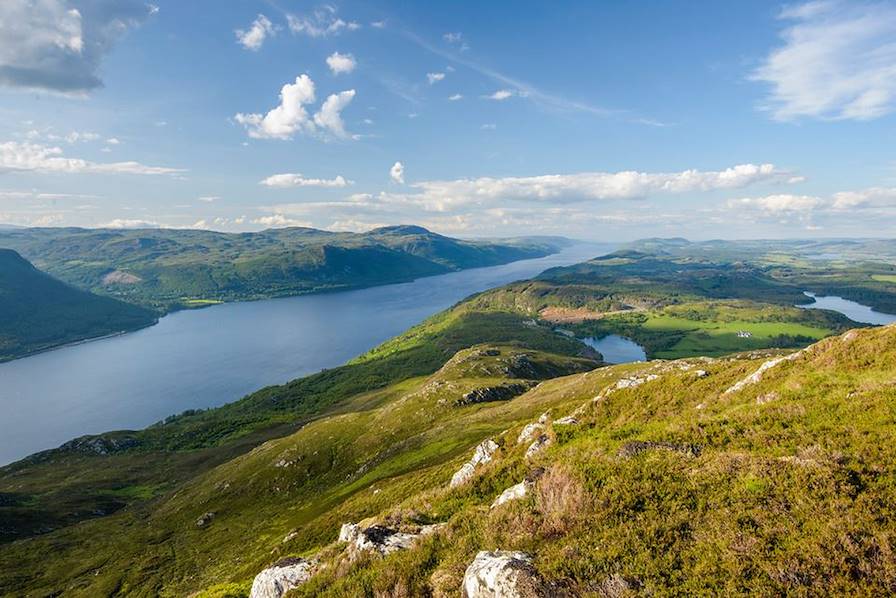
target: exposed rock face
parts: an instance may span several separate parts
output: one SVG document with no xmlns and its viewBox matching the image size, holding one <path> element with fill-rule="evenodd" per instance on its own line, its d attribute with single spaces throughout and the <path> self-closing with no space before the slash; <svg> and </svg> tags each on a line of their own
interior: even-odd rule
<svg viewBox="0 0 896 598">
<path fill-rule="evenodd" d="M 575 425 L 579 423 L 577 418 L 573 415 L 560 418 L 554 421 L 554 425 Z"/>
<path fill-rule="evenodd" d="M 541 434 L 527 449 L 525 456 L 528 459 L 532 457 L 537 453 L 544 449 L 550 444 L 550 438 L 545 434 Z"/>
<path fill-rule="evenodd" d="M 662 450 L 676 452 L 691 457 L 696 457 L 700 455 L 701 449 L 698 445 L 688 444 L 679 444 L 667 442 L 637 441 L 632 441 L 624 444 L 618 452 L 618 456 L 625 458 L 629 458 L 650 450 Z"/>
<path fill-rule="evenodd" d="M 531 563 L 531 557 L 523 552 L 500 551 L 480 551 L 466 570 L 463 583 L 462 594 L 464 598 L 534 598 L 548 595 L 542 579 Z"/>
<path fill-rule="evenodd" d="M 65 450 L 102 455 L 106 455 L 124 451 L 137 446 L 139 442 L 136 438 L 127 436 L 123 437 L 105 436 L 84 436 L 70 441 L 60 446 L 60 450 Z"/>
<path fill-rule="evenodd" d="M 453 488 L 462 485 L 471 479 L 475 473 L 478 466 L 490 462 L 495 452 L 498 448 L 498 444 L 492 440 L 488 439 L 477 446 L 471 459 L 466 463 L 454 474 L 450 483 L 450 487 Z"/>
<path fill-rule="evenodd" d="M 125 284 L 135 284 L 143 281 L 141 278 L 133 274 L 119 270 L 114 270 L 104 275 L 102 279 L 102 285 Z"/>
<path fill-rule="evenodd" d="M 251 590 L 250 598 L 279 598 L 292 589 L 306 582 L 313 574 L 315 563 L 301 558 L 287 558 L 260 572 L 254 579 Z"/>
<path fill-rule="evenodd" d="M 349 549 L 357 552 L 366 551 L 373 551 L 382 555 L 386 555 L 399 550 L 410 548 L 420 538 L 433 533 L 441 526 L 439 524 L 422 526 L 415 532 L 411 533 L 398 531 L 384 526 L 374 525 L 363 529 L 357 524 L 348 523 L 341 526 L 338 541 L 349 543 Z"/>
<path fill-rule="evenodd" d="M 727 395 L 741 390 L 746 387 L 759 382 L 763 379 L 764 375 L 767 371 L 783 362 L 795 360 L 803 354 L 804 349 L 788 355 L 771 359 L 764 362 L 754 373 L 739 381 L 726 390 L 723 394 Z"/>
<path fill-rule="evenodd" d="M 522 444 L 531 440 L 536 437 L 544 431 L 545 427 L 543 423 L 538 422 L 536 423 L 531 423 L 526 425 L 520 433 L 517 439 L 517 444 Z"/>
<path fill-rule="evenodd" d="M 524 393 L 530 389 L 534 384 L 520 383 L 514 383 L 512 384 L 504 384 L 495 386 L 478 388 L 464 394 L 461 399 L 455 400 L 455 405 L 460 406 L 478 403 L 509 400 Z"/>
</svg>

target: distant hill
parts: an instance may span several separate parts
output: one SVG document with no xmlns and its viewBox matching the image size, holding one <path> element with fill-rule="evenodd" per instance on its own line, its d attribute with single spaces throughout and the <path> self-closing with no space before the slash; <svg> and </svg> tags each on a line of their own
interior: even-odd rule
<svg viewBox="0 0 896 598">
<path fill-rule="evenodd" d="M 149 310 L 106 297 L 101 297 L 71 287 L 38 270 L 16 252 L 8 249 L 0 249 L 0 337 L 0 362 L 63 344 L 143 327 L 155 322 L 155 315 Z"/>
<path fill-rule="evenodd" d="M 0 230 L 0 245 L 14 249 L 41 268 L 73 286 L 163 311 L 206 305 L 210 302 L 257 299 L 364 287 L 405 281 L 467 268 L 495 265 L 552 254 L 569 241 L 552 238 L 521 238 L 509 240 L 473 241 L 456 239 L 433 233 L 419 226 L 389 226 L 362 233 L 337 233 L 301 227 L 269 230 L 256 233 L 226 233 L 202 230 L 178 230 L 160 229 L 124 230 L 64 228 L 37 228 Z"/>
</svg>

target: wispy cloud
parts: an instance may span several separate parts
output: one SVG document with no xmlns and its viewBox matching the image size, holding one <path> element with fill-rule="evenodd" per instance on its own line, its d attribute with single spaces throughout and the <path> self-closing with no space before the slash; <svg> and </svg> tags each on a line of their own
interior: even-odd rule
<svg viewBox="0 0 896 598">
<path fill-rule="evenodd" d="M 23 171 L 73 173 L 159 175 L 184 173 L 184 169 L 144 165 L 135 161 L 116 162 L 110 163 L 95 162 L 77 158 L 66 158 L 60 148 L 28 143 L 6 142 L 0 144 L 0 172 Z"/>
<path fill-rule="evenodd" d="M 784 8 L 779 18 L 790 23 L 782 32 L 783 45 L 771 52 L 749 78 L 770 85 L 770 92 L 762 108 L 769 111 L 776 120 L 788 121 L 806 117 L 837 120 L 847 119 L 866 120 L 877 118 L 891 112 L 896 101 L 896 5 L 889 2 L 849 2 L 838 0 L 818 0 Z"/>
</svg>

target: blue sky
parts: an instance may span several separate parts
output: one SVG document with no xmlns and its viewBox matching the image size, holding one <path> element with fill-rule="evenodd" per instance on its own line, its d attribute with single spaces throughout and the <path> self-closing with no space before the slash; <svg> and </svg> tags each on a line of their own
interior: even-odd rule
<svg viewBox="0 0 896 598">
<path fill-rule="evenodd" d="M 548 233 L 614 241 L 655 235 L 712 238 L 887 236 L 896 222 L 896 126 L 896 3 L 823 1 L 787 4 L 776 2 L 374 2 L 214 1 L 8 0 L 0 6 L 0 223 L 56 226 L 173 226 L 235 231 L 292 225 L 358 231 L 385 224 L 417 223 L 446 234 L 466 237 Z"/>
</svg>

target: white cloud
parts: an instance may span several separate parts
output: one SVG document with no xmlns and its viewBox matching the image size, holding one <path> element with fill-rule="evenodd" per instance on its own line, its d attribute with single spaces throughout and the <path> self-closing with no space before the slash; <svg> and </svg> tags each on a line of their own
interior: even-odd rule
<svg viewBox="0 0 896 598">
<path fill-rule="evenodd" d="M 793 175 L 770 164 L 743 164 L 719 171 L 707 171 L 689 170 L 671 173 L 650 173 L 626 171 L 612 173 L 596 172 L 519 177 L 465 179 L 425 181 L 412 184 L 417 193 L 385 195 L 384 200 L 416 205 L 428 210 L 445 211 L 464 205 L 510 200 L 525 200 L 552 203 L 558 203 L 594 200 L 638 199 L 657 194 L 676 194 L 738 188 L 758 183 L 773 182 L 788 182 Z"/>
<path fill-rule="evenodd" d="M 158 222 L 139 219 L 114 219 L 99 225 L 99 228 L 126 229 L 160 228 L 160 224 Z"/>
<path fill-rule="evenodd" d="M 370 26 L 377 29 L 382 29 L 386 27 L 386 21 L 382 20 L 380 21 L 375 21 L 370 23 Z"/>
<path fill-rule="evenodd" d="M 343 138 L 348 137 L 341 115 L 341 111 L 345 109 L 355 96 L 355 90 L 352 89 L 328 96 L 314 117 L 314 123 L 323 129 L 328 131 L 334 135 Z"/>
<path fill-rule="evenodd" d="M 99 134 L 92 132 L 82 132 L 72 131 L 63 139 L 70 144 L 81 142 L 89 142 L 98 140 L 101 136 Z"/>
<path fill-rule="evenodd" d="M 431 72 L 426 75 L 428 83 L 432 85 L 437 82 L 444 80 L 446 75 L 442 72 Z"/>
<path fill-rule="evenodd" d="M 864 120 L 874 119 L 891 112 L 896 101 L 896 5 L 891 3 L 848 2 L 840 0 L 817 0 L 783 9 L 779 18 L 792 22 L 781 34 L 784 44 L 770 53 L 761 66 L 752 73 L 751 79 L 770 84 L 771 90 L 764 107 L 778 120 L 787 121 L 805 117 Z"/>
<path fill-rule="evenodd" d="M 482 125 L 481 125 L 480 129 L 485 130 L 496 130 L 496 124 L 492 123 L 487 123 Z"/>
<path fill-rule="evenodd" d="M 353 89 L 330 95 L 312 119 L 304 107 L 315 102 L 315 85 L 308 75 L 302 74 L 296 78 L 295 82 L 286 84 L 282 88 L 280 94 L 280 104 L 264 115 L 256 113 L 237 113 L 234 120 L 246 128 L 250 137 L 257 138 L 290 139 L 297 133 L 312 134 L 323 132 L 339 137 L 348 137 L 340 113 L 351 101 L 356 93 Z"/>
<path fill-rule="evenodd" d="M 775 194 L 766 196 L 753 198 L 741 198 L 729 200 L 728 204 L 729 208 L 754 208 L 771 215 L 787 213 L 810 211 L 822 205 L 822 201 L 819 197 L 806 195 L 782 194 Z"/>
<path fill-rule="evenodd" d="M 448 32 L 443 35 L 443 39 L 449 43 L 458 43 L 462 41 L 463 37 L 462 32 Z"/>
<path fill-rule="evenodd" d="M 448 97 L 449 102 L 450 101 L 457 101 L 463 99 L 464 95 L 457 93 Z"/>
<path fill-rule="evenodd" d="M 183 173 L 183 169 L 165 167 L 149 166 L 133 161 L 109 163 L 100 163 L 74 158 L 65 158 L 60 148 L 29 143 L 5 142 L 0 144 L 0 173 L 14 171 L 27 171 L 77 173 L 111 173 L 155 175 Z"/>
<path fill-rule="evenodd" d="M 404 184 L 404 166 L 402 162 L 396 161 L 389 171 L 390 177 L 393 181 L 400 184 Z"/>
<path fill-rule="evenodd" d="M 259 182 L 259 184 L 270 187 L 286 188 L 293 187 L 303 187 L 308 186 L 330 188 L 340 188 L 354 183 L 339 175 L 331 179 L 307 178 L 297 173 L 286 173 L 272 175 Z"/>
<path fill-rule="evenodd" d="M 259 50 L 268 36 L 273 37 L 276 33 L 276 29 L 270 20 L 264 14 L 259 14 L 247 30 L 237 29 L 235 33 L 238 43 L 246 49 L 253 51 Z"/>
<path fill-rule="evenodd" d="M 211 203 L 216 201 L 221 198 L 219 197 L 221 196 L 201 196 L 197 198 L 198 200 L 199 201 L 207 203 Z"/>
<path fill-rule="evenodd" d="M 484 96 L 487 99 L 498 101 L 502 101 L 510 98 L 518 94 L 517 92 L 507 89 L 502 89 L 496 91 L 490 95 Z"/>
<path fill-rule="evenodd" d="M 353 22 L 347 22 L 337 16 L 337 10 L 331 6 L 324 6 L 314 11 L 310 16 L 299 16 L 292 14 L 287 14 L 287 23 L 291 32 L 298 34 L 299 33 L 318 38 L 338 34 L 345 30 L 352 31 L 360 29 L 360 24 Z"/>
<path fill-rule="evenodd" d="M 106 139 L 106 143 L 110 145 L 118 145 L 122 142 L 120 140 L 114 137 L 113 137 Z"/>
<path fill-rule="evenodd" d="M 103 85 L 98 74 L 101 61 L 123 34 L 141 23 L 153 13 L 152 7 L 139 0 L 121 0 L 114 2 L 102 2 L 79 0 L 3 0 L 0 4 L 0 85 L 19 88 L 47 90 L 66 93 L 82 93 Z"/>
<path fill-rule="evenodd" d="M 831 208 L 840 211 L 860 208 L 877 207 L 896 207 L 896 188 L 887 188 L 875 187 L 859 191 L 850 191 L 834 193 L 831 199 Z"/>
<path fill-rule="evenodd" d="M 312 227 L 311 221 L 299 220 L 289 218 L 280 213 L 271 215 L 259 217 L 250 221 L 253 223 L 262 225 L 270 228 L 295 227 Z"/>
<path fill-rule="evenodd" d="M 327 57 L 326 62 L 333 74 L 336 75 L 343 73 L 351 73 L 356 67 L 356 61 L 352 54 L 341 54 L 338 52 L 332 52 L 334 53 Z"/>
</svg>

